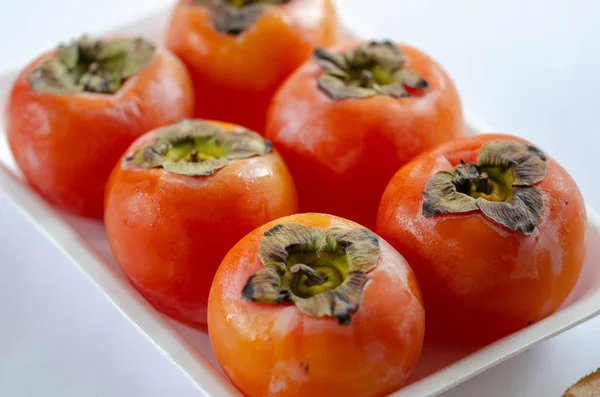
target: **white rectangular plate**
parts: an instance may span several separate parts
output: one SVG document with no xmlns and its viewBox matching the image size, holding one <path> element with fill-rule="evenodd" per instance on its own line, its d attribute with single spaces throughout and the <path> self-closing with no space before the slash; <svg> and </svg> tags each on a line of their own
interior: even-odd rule
<svg viewBox="0 0 600 397">
<path fill-rule="evenodd" d="M 49 206 L 24 181 L 15 165 L 3 135 L 0 139 L 0 191 L 27 216 L 30 221 L 72 261 L 74 265 L 94 283 L 126 318 L 162 352 L 175 365 L 179 367 L 204 395 L 216 397 L 236 396 L 240 395 L 223 374 L 214 356 L 206 332 L 195 329 L 161 315 L 140 296 L 119 271 L 110 252 L 102 222 L 73 217 Z M 478 350 L 444 348 L 427 345 L 407 386 L 391 395 L 395 397 L 429 397 L 437 395 L 489 368 L 593 317 L 600 313 L 600 217 L 588 207 L 589 226 L 586 258 L 583 273 L 574 291 L 559 311 L 545 319 L 501 340 Z M 144 35 L 160 43 L 168 11 L 163 11 L 136 21 L 111 33 Z M 0 74 L 0 108 L 4 108 L 5 98 L 17 73 Z M 480 120 L 467 114 L 466 120 L 473 131 L 491 131 Z"/>
</svg>

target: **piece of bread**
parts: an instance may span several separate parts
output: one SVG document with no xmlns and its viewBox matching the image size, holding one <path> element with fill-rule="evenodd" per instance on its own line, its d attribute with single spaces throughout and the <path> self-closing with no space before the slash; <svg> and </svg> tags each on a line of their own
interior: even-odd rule
<svg viewBox="0 0 600 397">
<path fill-rule="evenodd" d="M 600 397 L 600 368 L 594 372 L 578 381 L 577 383 L 572 386 L 564 393 L 563 397 Z"/>
</svg>

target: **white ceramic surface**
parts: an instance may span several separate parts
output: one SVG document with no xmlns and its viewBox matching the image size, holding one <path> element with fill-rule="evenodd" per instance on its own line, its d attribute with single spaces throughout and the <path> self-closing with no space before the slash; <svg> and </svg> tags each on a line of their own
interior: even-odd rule
<svg viewBox="0 0 600 397">
<path fill-rule="evenodd" d="M 216 363 L 206 334 L 164 317 L 155 311 L 127 282 L 114 265 L 101 223 L 69 216 L 50 207 L 42 200 L 21 180 L 2 136 L 0 140 L 0 190 L 60 249 L 155 346 L 187 375 L 205 395 L 214 396 L 239 395 L 223 375 Z M 600 312 L 600 271 L 597 265 L 600 255 L 600 218 L 589 209 L 590 226 L 589 241 L 585 272 L 569 300 L 558 312 L 544 320 L 478 351 L 426 347 L 421 360 L 411 379 L 411 384 L 392 395 L 395 396 L 434 396 L 494 365 L 584 321 Z M 124 33 L 141 33 L 158 40 L 165 19 L 157 16 L 151 16 L 117 31 Z M 0 75 L 0 107 L 10 84 L 14 78 L 14 74 Z M 477 130 L 490 130 L 474 117 L 467 117 L 472 127 Z"/>
</svg>

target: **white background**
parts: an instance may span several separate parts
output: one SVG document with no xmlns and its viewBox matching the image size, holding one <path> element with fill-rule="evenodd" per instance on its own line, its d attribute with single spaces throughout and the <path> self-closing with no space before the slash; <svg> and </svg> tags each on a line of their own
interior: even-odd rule
<svg viewBox="0 0 600 397">
<path fill-rule="evenodd" d="M 600 194 L 596 161 L 600 147 L 600 133 L 597 119 L 600 115 L 600 44 L 599 3 L 594 0 L 505 0 L 501 2 L 474 0 L 338 0 L 341 15 L 361 33 L 404 41 L 425 49 L 443 64 L 457 84 L 466 107 L 500 131 L 528 137 L 561 162 L 577 180 L 589 204 L 600 209 Z M 7 397 L 117 397 L 200 396 L 199 392 L 115 310 L 97 290 L 0 195 L 0 397 Z M 52 0 L 0 0 L 0 70 L 19 67 L 40 52 L 83 32 L 97 33 L 168 4 L 167 0 Z M 579 377 L 600 366 L 600 318 L 578 327 L 498 366 L 448 392 L 444 396 L 536 397 L 561 396 L 565 388 Z"/>
</svg>

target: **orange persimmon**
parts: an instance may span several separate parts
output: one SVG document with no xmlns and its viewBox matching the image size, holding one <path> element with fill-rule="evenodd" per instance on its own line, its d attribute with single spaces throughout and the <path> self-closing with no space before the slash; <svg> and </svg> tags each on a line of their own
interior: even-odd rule
<svg viewBox="0 0 600 397">
<path fill-rule="evenodd" d="M 140 38 L 134 39 L 123 38 L 97 41 L 84 37 L 79 40 L 42 55 L 23 70 L 14 83 L 8 99 L 5 116 L 5 128 L 9 145 L 18 166 L 31 185 L 51 204 L 77 215 L 101 218 L 103 213 L 104 187 L 111 171 L 120 156 L 135 139 L 147 131 L 191 116 L 193 111 L 193 87 L 186 67 L 166 49 L 157 48 Z"/>
<path fill-rule="evenodd" d="M 208 307 L 208 330 L 214 352 L 226 375 L 245 395 L 253 397 L 382 396 L 402 387 L 420 355 L 424 333 L 424 312 L 418 283 L 408 263 L 388 244 L 370 231 L 351 221 L 325 214 L 308 213 L 294 215 L 270 222 L 251 232 L 231 249 L 219 267 L 211 289 Z"/>
<path fill-rule="evenodd" d="M 167 32 L 166 45 L 187 65 L 192 77 L 196 93 L 195 117 L 224 120 L 239 124 L 263 134 L 266 112 L 272 96 L 283 80 L 307 58 L 315 47 L 333 45 L 338 35 L 338 26 L 335 10 L 330 0 L 180 0 L 173 12 Z"/>
<path fill-rule="evenodd" d="M 428 320 L 428 338 L 448 343 L 475 345 L 492 341 L 520 329 L 553 313 L 566 299 L 575 285 L 583 264 L 585 249 L 586 211 L 582 197 L 575 182 L 559 164 L 526 141 L 511 136 L 487 134 L 449 142 L 421 156 L 401 169 L 392 179 L 383 195 L 377 221 L 377 232 L 407 258 L 416 273 L 423 291 Z"/>
<path fill-rule="evenodd" d="M 196 120 L 187 120 L 152 131 L 138 139 L 129 149 L 124 160 L 117 164 L 107 185 L 105 220 L 107 237 L 117 263 L 131 282 L 156 308 L 173 317 L 188 322 L 202 324 L 206 322 L 206 308 L 211 281 L 222 259 L 230 248 L 247 233 L 266 222 L 296 212 L 296 194 L 293 182 L 281 157 L 257 134 L 231 124 Z"/>
<path fill-rule="evenodd" d="M 415 48 L 386 42 L 372 42 L 354 43 L 332 50 L 320 49 L 284 83 L 275 96 L 269 111 L 266 134 L 285 159 L 297 185 L 301 212 L 327 212 L 350 219 L 369 227 L 374 226 L 379 201 L 387 183 L 397 170 L 419 153 L 463 134 L 462 110 L 457 92 L 448 76 L 431 58 Z"/>
</svg>

